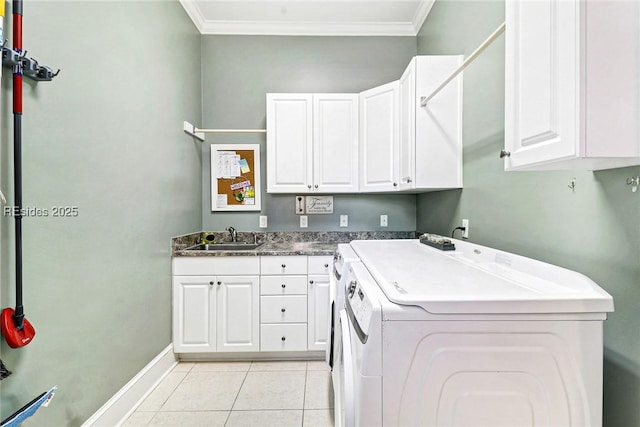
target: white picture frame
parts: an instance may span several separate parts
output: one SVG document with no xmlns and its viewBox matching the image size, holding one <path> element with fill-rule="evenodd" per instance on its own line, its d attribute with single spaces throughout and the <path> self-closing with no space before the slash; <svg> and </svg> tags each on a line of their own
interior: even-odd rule
<svg viewBox="0 0 640 427">
<path fill-rule="evenodd" d="M 211 211 L 261 211 L 260 155 L 260 144 L 211 144 Z"/>
</svg>

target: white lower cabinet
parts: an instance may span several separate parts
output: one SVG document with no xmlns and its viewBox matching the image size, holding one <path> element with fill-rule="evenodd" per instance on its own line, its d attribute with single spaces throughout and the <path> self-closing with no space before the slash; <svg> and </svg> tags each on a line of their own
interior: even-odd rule
<svg viewBox="0 0 640 427">
<path fill-rule="evenodd" d="M 216 324 L 217 322 L 217 352 L 259 351 L 259 276 L 218 276 L 217 281 L 221 283 L 218 287 Z"/>
<path fill-rule="evenodd" d="M 212 352 L 216 351 L 216 289 L 209 283 L 215 283 L 215 277 L 185 276 L 173 276 L 173 343 L 174 351 L 178 353 Z"/>
<path fill-rule="evenodd" d="M 175 352 L 192 352 L 257 351 L 259 347 L 259 292 L 259 276 L 173 276 L 173 343 Z"/>
<path fill-rule="evenodd" d="M 329 276 L 321 275 L 309 275 L 308 305 L 308 350 L 324 350 L 327 344 L 328 336 L 329 332 L 327 327 L 328 323 L 329 303 Z"/>
<path fill-rule="evenodd" d="M 273 352 L 282 351 L 307 351 L 307 256 L 266 256 L 261 258 L 261 343 L 260 350 Z"/>
<path fill-rule="evenodd" d="M 311 351 L 324 350 L 328 336 L 329 273 L 332 267 L 333 256 L 265 256 L 261 257 L 209 257 L 173 258 L 173 340 L 174 352 L 183 353 Z"/>
<path fill-rule="evenodd" d="M 301 323 L 297 324 L 261 324 L 261 351 L 305 351 L 307 348 L 306 342 L 307 332 L 307 323 Z"/>
<path fill-rule="evenodd" d="M 333 256 L 308 256 L 308 286 L 307 299 L 308 327 L 307 342 L 308 350 L 325 350 L 329 335 L 328 327 L 329 303 L 330 298 L 329 293 L 330 273 L 333 266 Z"/>
<path fill-rule="evenodd" d="M 174 352 L 179 353 L 246 352 L 259 350 L 259 260 L 255 257 L 186 257 L 173 259 L 173 342 Z"/>
</svg>

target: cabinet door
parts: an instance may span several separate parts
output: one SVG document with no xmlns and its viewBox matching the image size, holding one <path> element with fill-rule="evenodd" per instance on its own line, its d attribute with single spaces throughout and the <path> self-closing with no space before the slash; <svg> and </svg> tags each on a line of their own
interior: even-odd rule
<svg viewBox="0 0 640 427">
<path fill-rule="evenodd" d="M 399 85 L 398 80 L 360 93 L 360 192 L 391 191 L 398 188 L 399 152 L 399 127 L 398 118 L 399 96 Z"/>
<path fill-rule="evenodd" d="M 329 333 L 328 328 L 329 302 L 329 276 L 325 275 L 309 275 L 308 306 L 307 312 L 308 318 L 308 350 L 325 350 Z"/>
<path fill-rule="evenodd" d="M 218 276 L 218 281 L 222 283 L 218 287 L 217 304 L 217 351 L 236 352 L 259 350 L 259 276 Z"/>
<path fill-rule="evenodd" d="M 580 132 L 579 125 L 581 113 L 580 102 L 580 42 L 579 38 L 581 1 L 541 0 L 537 1 L 506 1 L 505 92 L 505 149 L 510 155 L 505 158 L 505 169 L 517 169 L 524 166 L 571 158 L 580 155 Z"/>
<path fill-rule="evenodd" d="M 406 69 L 399 81 L 399 184 L 398 186 L 400 190 L 412 189 L 415 179 L 415 160 L 416 128 L 415 124 L 416 108 L 415 104 L 416 92 L 416 58 L 414 57 Z"/>
<path fill-rule="evenodd" d="M 312 120 L 312 94 L 267 94 L 267 191 L 273 193 L 309 192 L 312 188 L 312 139 L 313 135 Z"/>
<path fill-rule="evenodd" d="M 174 276 L 173 281 L 173 345 L 175 353 L 212 352 L 216 351 L 216 278 L 207 276 Z"/>
<path fill-rule="evenodd" d="M 359 188 L 358 177 L 358 143 L 359 127 L 358 108 L 359 98 L 357 94 L 313 94 L 313 126 L 314 130 L 313 149 L 313 190 L 321 192 L 342 193 L 357 192 Z"/>
</svg>

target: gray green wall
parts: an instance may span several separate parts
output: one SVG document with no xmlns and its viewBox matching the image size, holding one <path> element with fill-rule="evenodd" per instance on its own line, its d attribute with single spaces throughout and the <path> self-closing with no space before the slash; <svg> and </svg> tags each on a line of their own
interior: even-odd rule
<svg viewBox="0 0 640 427">
<path fill-rule="evenodd" d="M 266 124 L 265 94 L 269 92 L 339 92 L 356 93 L 398 79 L 416 52 L 416 37 L 314 37 L 256 36 L 210 36 L 203 36 L 202 49 L 203 112 L 202 128 L 264 128 Z M 299 217 L 294 213 L 294 195 L 266 195 L 266 159 L 264 134 L 224 135 L 208 135 L 203 147 L 202 190 L 203 230 L 222 230 L 231 225 L 240 230 L 258 230 L 258 218 L 260 214 L 268 216 L 268 230 L 299 230 Z M 263 204 L 261 212 L 211 212 L 210 177 L 210 143 L 242 143 L 261 144 Z M 309 231 L 330 230 L 378 230 L 415 231 L 415 195 L 335 195 L 333 215 L 308 215 Z M 349 214 L 349 228 L 339 228 L 339 214 Z M 379 228 L 379 214 L 388 214 L 388 228 Z"/>
<path fill-rule="evenodd" d="M 616 310 L 605 323 L 604 404 L 604 425 L 610 427 L 640 426 L 640 317 L 637 312 L 640 294 L 640 192 L 633 193 L 625 183 L 627 177 L 640 175 L 640 167 L 594 172 L 504 172 L 502 161 L 498 158 L 504 139 L 504 35 L 464 71 L 464 189 L 419 195 L 417 203 L 417 229 L 447 235 L 465 218 L 470 219 L 470 241 L 538 259 L 581 272 L 598 283 L 614 297 Z M 504 3 L 500 1 L 438 0 L 418 36 L 418 54 L 469 54 L 504 21 Z M 578 181 L 575 193 L 567 187 L 573 177 Z"/>
<path fill-rule="evenodd" d="M 76 426 L 82 423 L 171 342 L 170 236 L 191 232 L 201 228 L 201 146 L 182 132 L 182 120 L 200 118 L 200 36 L 178 1 L 72 2 L 27 1 L 24 6 L 24 46 L 40 63 L 63 69 L 54 81 L 37 83 L 24 79 L 23 151 L 24 205 L 46 209 L 56 206 L 77 206 L 80 214 L 74 218 L 24 218 L 24 298 L 26 315 L 37 331 L 34 341 L 22 349 L 10 349 L 2 339 L 1 357 L 15 374 L 1 382 L 0 417 L 4 418 L 53 385 L 60 386 L 54 401 L 24 425 Z M 13 197 L 11 101 L 12 91 L 10 72 L 2 77 L 0 149 L 0 186 L 11 203 Z M 1 216 L 0 273 L 1 306 L 14 306 L 14 219 Z"/>
</svg>

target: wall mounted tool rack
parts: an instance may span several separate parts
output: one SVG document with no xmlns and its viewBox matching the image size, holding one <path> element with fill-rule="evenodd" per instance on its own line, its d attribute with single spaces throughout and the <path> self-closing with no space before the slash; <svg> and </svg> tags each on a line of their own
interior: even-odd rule
<svg viewBox="0 0 640 427">
<path fill-rule="evenodd" d="M 24 76 L 37 81 L 50 81 L 59 74 L 60 70 L 59 68 L 55 73 L 51 67 L 41 65 L 33 58 L 28 58 L 26 49 L 24 52 L 17 51 L 6 46 L 7 42 L 6 40 L 2 47 L 2 66 L 12 68 L 19 65 L 22 69 L 22 73 Z"/>
</svg>

